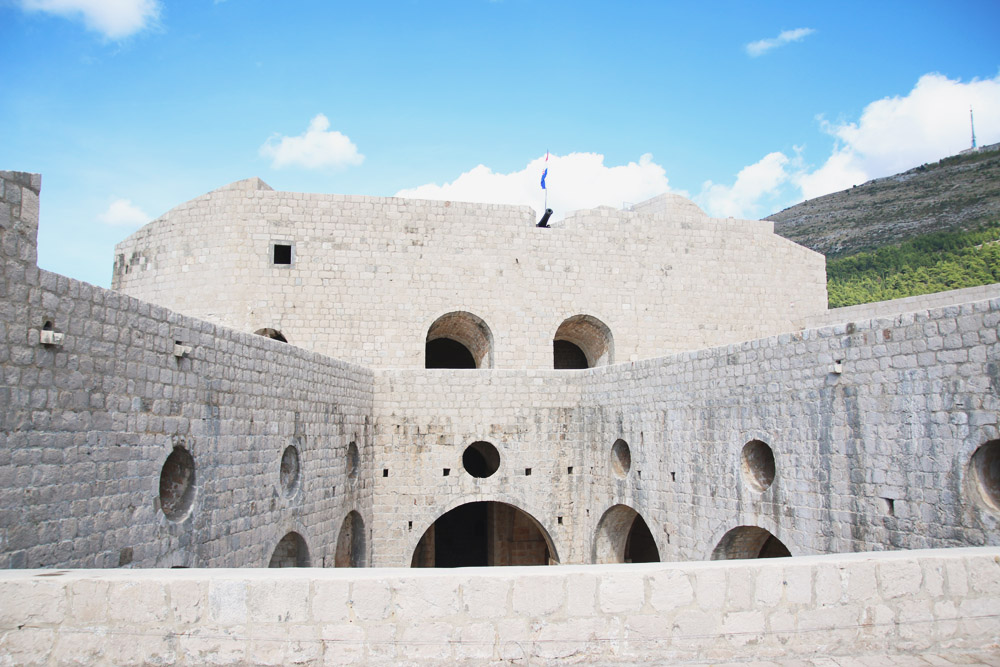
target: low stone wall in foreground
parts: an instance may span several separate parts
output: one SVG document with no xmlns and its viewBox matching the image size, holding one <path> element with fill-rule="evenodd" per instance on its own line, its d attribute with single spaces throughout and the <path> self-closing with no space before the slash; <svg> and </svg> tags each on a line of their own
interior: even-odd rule
<svg viewBox="0 0 1000 667">
<path fill-rule="evenodd" d="M 159 664 L 172 665 L 402 663 L 406 664 L 671 663 L 827 656 L 908 655 L 969 651 L 991 654 L 1000 647 L 1000 547 L 905 551 L 745 561 L 441 570 L 374 569 L 52 570 L 0 572 L 0 664 Z"/>
</svg>

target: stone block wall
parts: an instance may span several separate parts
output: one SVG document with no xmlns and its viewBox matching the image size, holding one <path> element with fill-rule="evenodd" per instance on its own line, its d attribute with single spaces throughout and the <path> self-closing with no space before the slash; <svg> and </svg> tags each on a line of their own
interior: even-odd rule
<svg viewBox="0 0 1000 667">
<path fill-rule="evenodd" d="M 984 499 L 972 470 L 972 455 L 983 445 L 997 439 L 1000 410 L 1000 345 L 997 341 L 1000 299 L 786 334 L 661 358 L 582 371 L 375 371 L 375 468 L 390 474 L 374 480 L 374 564 L 407 566 L 424 531 L 443 513 L 465 503 L 487 501 L 512 504 L 538 520 L 562 563 L 593 563 L 607 534 L 606 514 L 624 504 L 647 522 L 662 561 L 710 559 L 729 532 L 733 555 L 743 539 L 760 549 L 769 532 L 795 555 L 990 544 L 1000 544 L 1000 511 Z M 499 450 L 501 464 L 493 477 L 477 479 L 463 469 L 462 452 L 476 441 L 487 441 Z M 628 469 L 622 474 L 612 449 L 619 439 L 629 448 Z M 770 480 L 756 478 L 766 456 L 771 458 Z M 763 444 L 743 456 L 744 447 L 753 441 Z"/>
<path fill-rule="evenodd" d="M 576 213 L 549 229 L 536 228 L 533 212 L 526 207 L 274 191 L 254 178 L 209 193 L 171 210 L 118 245 L 112 287 L 132 296 L 244 331 L 275 329 L 293 343 L 333 357 L 377 368 L 424 368 L 424 346 L 432 323 L 450 312 L 469 313 L 489 329 L 491 351 L 482 367 L 552 369 L 553 339 L 562 322 L 579 314 L 592 316 L 611 329 L 613 353 L 603 360 L 622 362 L 764 336 L 792 329 L 792 322 L 826 309 L 824 257 L 773 234 L 771 222 L 710 219 L 688 201 L 621 211 L 605 208 Z M 274 263 L 274 244 L 292 246 L 290 264 Z"/>
<path fill-rule="evenodd" d="M 351 441 L 367 454 L 371 448 L 372 375 L 370 371 L 251 334 L 237 332 L 35 268 L 38 176 L 2 173 L 4 280 L 0 303 L 0 541 L 0 568 L 69 567 L 266 566 L 278 542 L 291 531 L 304 537 L 313 564 L 332 563 L 341 523 L 351 509 L 370 517 L 370 470 L 349 478 L 346 452 Z M 282 479 L 282 456 L 289 446 L 297 451 L 296 475 Z M 44 344 L 44 333 L 61 334 L 59 344 Z M 177 357 L 178 345 L 191 348 Z"/>
<path fill-rule="evenodd" d="M 358 664 L 458 665 L 543 664 L 658 664 L 816 661 L 817 657 L 846 664 L 992 664 L 1000 645 L 1000 551 L 993 548 L 815 557 L 786 560 L 544 568 L 474 568 L 446 571 L 392 570 L 365 571 L 283 570 L 0 572 L 0 598 L 20 603 L 0 606 L 0 626 L 6 658 L 17 664 L 201 665 L 286 664 L 325 665 Z"/>
</svg>

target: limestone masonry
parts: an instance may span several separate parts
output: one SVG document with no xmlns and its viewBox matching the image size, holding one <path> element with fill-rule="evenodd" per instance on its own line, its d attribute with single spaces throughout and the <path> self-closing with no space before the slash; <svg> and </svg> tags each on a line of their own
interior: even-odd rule
<svg viewBox="0 0 1000 667">
<path fill-rule="evenodd" d="M 38 269 L 36 264 L 39 175 L 0 171 L 0 566 L 7 568 L 86 568 L 348 566 L 418 567 L 613 563 L 842 554 L 848 552 L 1000 545 L 1000 285 L 827 312 L 824 257 L 774 235 L 769 222 L 709 218 L 684 198 L 667 194 L 624 211 L 605 208 L 578 212 L 544 229 L 526 207 L 276 192 L 257 179 L 240 181 L 178 206 L 118 244 L 111 291 Z M 979 647 L 997 644 L 999 597 L 991 587 L 975 614 L 989 613 Z M 655 598 L 658 584 L 623 573 L 622 587 Z M 1000 567 L 992 556 L 975 562 L 982 579 L 1000 581 Z M 82 578 L 59 604 L 75 604 L 81 588 L 120 585 Z M 601 569 L 586 586 L 616 587 L 614 569 Z M 877 622 L 898 623 L 908 612 L 890 604 Z M 605 611 L 591 600 L 586 622 L 603 628 Z M 749 630 L 784 621 L 746 616 Z M 324 622 L 312 588 L 310 623 Z M 955 605 L 930 592 L 924 606 Z M 492 612 L 448 607 L 447 616 Z M 498 642 L 490 659 L 506 660 Z"/>
</svg>

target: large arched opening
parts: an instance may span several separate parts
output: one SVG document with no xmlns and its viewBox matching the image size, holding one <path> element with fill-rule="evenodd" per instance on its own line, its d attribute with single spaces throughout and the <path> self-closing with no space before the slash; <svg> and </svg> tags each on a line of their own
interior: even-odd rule
<svg viewBox="0 0 1000 667">
<path fill-rule="evenodd" d="M 344 519 L 338 537 L 335 554 L 335 567 L 364 567 L 366 563 L 366 544 L 364 523 L 357 511 L 351 511 Z"/>
<path fill-rule="evenodd" d="M 765 529 L 755 526 L 739 526 L 732 529 L 725 534 L 711 554 L 711 560 L 791 557 L 790 551 L 780 540 Z"/>
<path fill-rule="evenodd" d="M 553 338 L 553 368 L 558 369 L 586 369 L 613 363 L 614 349 L 613 339 L 609 327 L 593 316 L 579 314 L 566 319 L 558 328 Z"/>
<path fill-rule="evenodd" d="M 593 563 L 628 563 L 657 562 L 661 559 L 656 544 L 648 525 L 639 513 L 631 507 L 620 504 L 612 507 L 606 511 L 599 521 L 594 542 Z"/>
<path fill-rule="evenodd" d="M 309 550 L 303 537 L 298 533 L 293 531 L 286 534 L 276 545 L 269 562 L 268 568 L 293 567 L 306 567 L 310 566 Z"/>
<path fill-rule="evenodd" d="M 425 368 L 472 369 L 493 367 L 493 336 L 487 324 L 480 318 L 468 312 L 455 311 L 441 316 L 428 329 L 425 346 Z"/>
<path fill-rule="evenodd" d="M 463 504 L 443 514 L 426 530 L 413 553 L 410 567 L 466 567 L 522 565 L 546 565 L 558 562 L 558 558 L 550 537 L 538 521 L 529 514 L 509 504 L 490 501 L 480 501 Z"/>
</svg>

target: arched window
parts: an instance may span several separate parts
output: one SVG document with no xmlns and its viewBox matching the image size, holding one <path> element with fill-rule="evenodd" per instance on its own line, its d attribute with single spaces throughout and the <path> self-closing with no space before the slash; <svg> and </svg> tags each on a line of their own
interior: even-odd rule
<svg viewBox="0 0 1000 667">
<path fill-rule="evenodd" d="M 489 328 L 482 319 L 468 312 L 456 311 L 441 316 L 431 325 L 427 333 L 425 348 L 425 368 L 477 369 L 476 368 L 493 368 L 493 337 Z"/>
<path fill-rule="evenodd" d="M 580 314 L 567 319 L 558 327 L 553 340 L 553 368 L 558 369 L 584 369 L 613 363 L 614 345 L 610 329 L 601 321 L 591 316 Z"/>
</svg>

